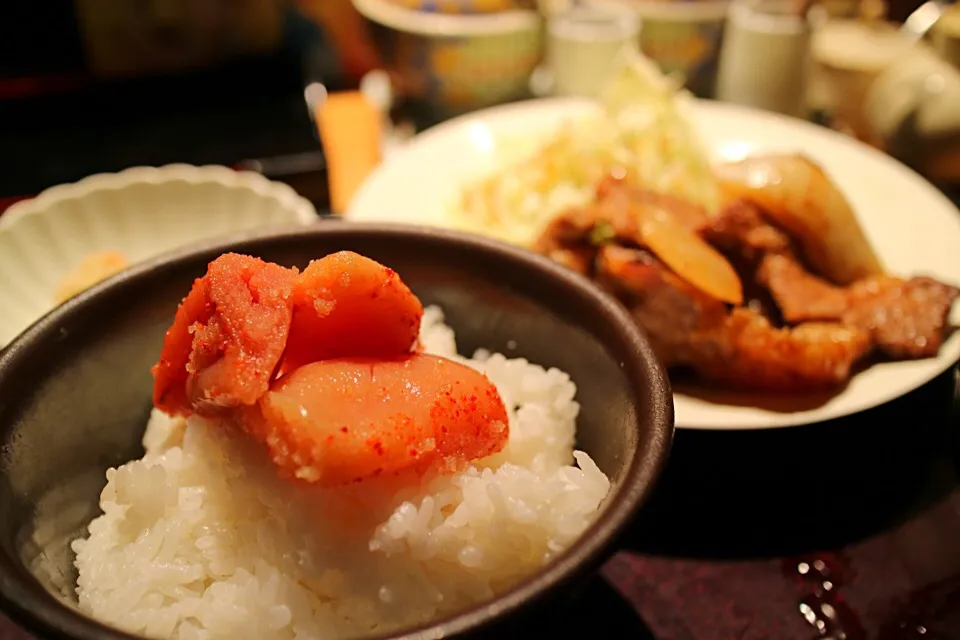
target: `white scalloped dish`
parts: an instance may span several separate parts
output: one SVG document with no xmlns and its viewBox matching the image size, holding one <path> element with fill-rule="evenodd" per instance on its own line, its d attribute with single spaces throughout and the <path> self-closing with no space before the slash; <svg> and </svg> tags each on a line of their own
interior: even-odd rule
<svg viewBox="0 0 960 640">
<path fill-rule="evenodd" d="M 169 165 L 162 167 L 136 167 L 114 174 L 96 174 L 76 183 L 52 187 L 33 199 L 17 203 L 0 216 L 0 348 L 56 305 L 57 289 L 91 255 L 118 251 L 130 265 L 184 245 L 238 231 L 281 225 L 308 224 L 318 217 L 313 205 L 288 186 L 249 172 L 239 172 L 220 166 Z"/>
</svg>

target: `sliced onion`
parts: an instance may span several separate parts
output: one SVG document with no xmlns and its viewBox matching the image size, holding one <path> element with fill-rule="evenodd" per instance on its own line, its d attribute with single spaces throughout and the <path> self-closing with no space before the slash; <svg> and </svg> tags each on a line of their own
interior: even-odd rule
<svg viewBox="0 0 960 640">
<path fill-rule="evenodd" d="M 640 230 L 643 243 L 661 260 L 680 277 L 705 293 L 724 302 L 738 305 L 743 303 L 743 289 L 739 276 L 726 258 L 695 233 L 677 222 L 669 213 L 658 208 L 644 208 L 640 215 Z"/>
</svg>

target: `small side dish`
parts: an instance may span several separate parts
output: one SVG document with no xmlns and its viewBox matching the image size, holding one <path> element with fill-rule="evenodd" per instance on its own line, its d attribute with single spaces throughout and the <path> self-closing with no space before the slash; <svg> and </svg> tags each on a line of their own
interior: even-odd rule
<svg viewBox="0 0 960 640">
<path fill-rule="evenodd" d="M 570 545 L 595 518 L 611 484 L 586 453 L 574 450 L 577 415 L 576 388 L 567 373 L 480 350 L 471 359 L 458 355 L 454 335 L 438 307 L 425 308 L 394 271 L 355 253 L 339 252 L 314 261 L 302 272 L 239 254 L 225 254 L 212 262 L 183 300 L 166 335 L 154 373 L 154 409 L 144 436 L 145 456 L 109 471 L 100 502 L 103 513 L 75 543 L 79 608 L 100 620 L 133 633 L 160 638 L 344 638 L 388 631 L 427 621 L 492 597 L 532 573 Z"/>
<path fill-rule="evenodd" d="M 176 164 L 159 167 L 130 167 L 119 172 L 93 175 L 74 183 L 53 186 L 35 197 L 17 202 L 0 216 L 0 298 L 5 312 L 0 315 L 0 348 L 8 343 L 60 303 L 124 267 L 120 264 L 136 265 L 167 252 L 226 234 L 283 225 L 308 224 L 318 219 L 314 207 L 285 184 L 269 180 L 260 174 L 218 166 L 195 166 Z"/>
</svg>

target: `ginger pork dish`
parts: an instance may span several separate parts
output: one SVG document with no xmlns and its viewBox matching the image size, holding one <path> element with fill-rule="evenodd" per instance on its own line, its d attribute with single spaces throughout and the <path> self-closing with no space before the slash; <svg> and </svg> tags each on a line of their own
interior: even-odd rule
<svg viewBox="0 0 960 640">
<path fill-rule="evenodd" d="M 752 392 L 818 392 L 841 388 L 859 370 L 879 360 L 908 360 L 935 357 L 951 331 L 950 312 L 960 292 L 953 282 L 942 282 L 923 273 L 890 273 L 876 252 L 857 215 L 843 191 L 821 165 L 802 152 L 750 150 L 734 161 L 709 157 L 694 126 L 682 110 L 684 94 L 640 54 L 625 54 L 603 93 L 595 116 L 571 121 L 548 135 L 533 151 L 464 186 L 459 203 L 450 209 L 449 224 L 536 250 L 590 278 L 623 303 L 646 332 L 675 380 L 687 373 L 711 387 Z"/>
</svg>

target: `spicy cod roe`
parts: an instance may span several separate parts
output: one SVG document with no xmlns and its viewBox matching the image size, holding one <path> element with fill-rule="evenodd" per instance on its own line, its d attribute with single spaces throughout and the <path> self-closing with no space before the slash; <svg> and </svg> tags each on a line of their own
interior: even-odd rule
<svg viewBox="0 0 960 640">
<path fill-rule="evenodd" d="M 393 360 L 340 359 L 310 363 L 281 378 L 259 402 L 261 436 L 282 474 L 324 484 L 341 484 L 408 468 L 443 465 L 448 471 L 457 471 L 464 463 L 496 453 L 506 438 L 507 412 L 495 388 L 482 374 L 445 358 L 421 354 L 413 354 Z"/>
<path fill-rule="evenodd" d="M 454 472 L 472 461 L 501 451 L 509 436 L 507 411 L 495 386 L 482 374 L 455 361 L 414 352 L 424 307 L 393 270 L 353 252 L 340 252 L 312 262 L 303 273 L 247 256 L 227 253 L 212 262 L 179 307 L 154 371 L 154 400 L 156 407 L 175 415 L 215 415 L 231 421 L 266 446 L 281 475 L 324 486 L 335 486 L 410 469 Z"/>
</svg>

